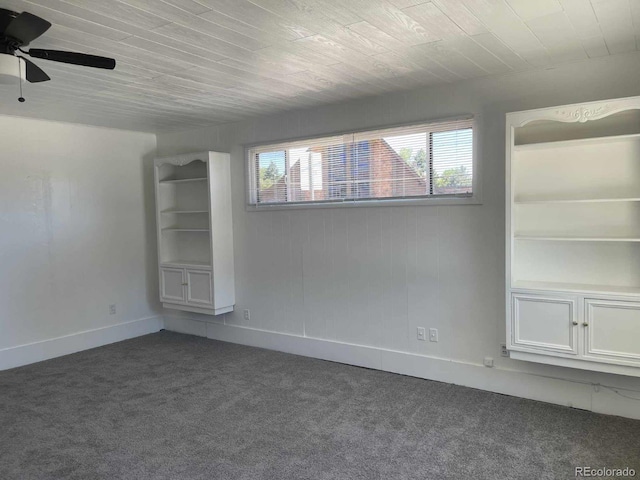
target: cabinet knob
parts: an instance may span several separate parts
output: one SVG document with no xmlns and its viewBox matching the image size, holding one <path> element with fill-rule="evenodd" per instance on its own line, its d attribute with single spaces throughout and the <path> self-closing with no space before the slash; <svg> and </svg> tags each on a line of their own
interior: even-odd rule
<svg viewBox="0 0 640 480">
<path fill-rule="evenodd" d="M 588 322 L 583 322 L 582 326 L 583 325 L 585 327 L 589 326 Z"/>
<path fill-rule="evenodd" d="M 189 284 L 187 283 L 182 283 L 183 286 L 187 286 Z"/>
<path fill-rule="evenodd" d="M 579 322 L 574 320 L 573 322 L 572 322 L 574 326 L 576 326 L 580 323 Z"/>
</svg>

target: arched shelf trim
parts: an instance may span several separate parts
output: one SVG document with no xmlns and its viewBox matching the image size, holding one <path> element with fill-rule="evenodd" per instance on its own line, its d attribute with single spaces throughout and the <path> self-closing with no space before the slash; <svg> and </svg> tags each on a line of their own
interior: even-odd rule
<svg viewBox="0 0 640 480">
<path fill-rule="evenodd" d="M 585 123 L 589 121 L 598 120 L 622 112 L 632 110 L 640 110 L 640 99 L 636 98 L 630 98 L 580 104 L 569 105 L 553 109 L 546 108 L 522 113 L 521 119 L 514 115 L 512 118 L 512 126 L 518 128 L 537 121 L 555 121 L 565 123 Z"/>
<path fill-rule="evenodd" d="M 208 157 L 208 153 L 194 153 L 192 154 L 186 154 L 169 157 L 159 158 L 156 161 L 156 167 L 160 167 L 167 164 L 178 166 L 184 166 L 193 162 L 198 161 L 206 163 Z"/>
</svg>

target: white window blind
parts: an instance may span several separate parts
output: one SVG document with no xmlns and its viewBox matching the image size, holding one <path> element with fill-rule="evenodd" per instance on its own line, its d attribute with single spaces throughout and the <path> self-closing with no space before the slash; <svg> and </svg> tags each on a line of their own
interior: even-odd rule
<svg viewBox="0 0 640 480">
<path fill-rule="evenodd" d="M 359 201 L 447 196 L 471 196 L 473 185 L 474 124 L 472 118 L 359 132 L 335 136 L 252 147 L 248 150 L 249 172 L 249 203 L 257 206 L 266 205 Z"/>
</svg>

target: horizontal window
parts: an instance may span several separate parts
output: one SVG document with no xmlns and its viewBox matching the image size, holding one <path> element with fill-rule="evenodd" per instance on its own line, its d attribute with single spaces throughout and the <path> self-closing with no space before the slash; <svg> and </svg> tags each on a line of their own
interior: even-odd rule
<svg viewBox="0 0 640 480">
<path fill-rule="evenodd" d="M 457 120 L 362 132 L 252 147 L 248 151 L 249 173 L 249 204 L 256 206 L 283 205 L 340 202 L 359 202 L 442 197 L 469 197 L 473 194 L 474 174 L 474 119 Z"/>
</svg>

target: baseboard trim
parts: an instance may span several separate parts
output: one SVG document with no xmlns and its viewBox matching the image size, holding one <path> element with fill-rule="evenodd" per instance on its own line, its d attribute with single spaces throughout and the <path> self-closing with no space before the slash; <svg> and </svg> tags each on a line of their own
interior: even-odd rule
<svg viewBox="0 0 640 480">
<path fill-rule="evenodd" d="M 449 383 L 524 398 L 612 415 L 640 419 L 640 392 L 628 391 L 629 396 L 623 396 L 608 389 L 586 383 L 498 368 L 488 368 L 481 365 L 372 347 L 230 325 L 177 316 L 165 315 L 165 329 L 227 342 L 257 347 L 390 372 Z"/>
<path fill-rule="evenodd" d="M 7 348 L 0 350 L 0 371 L 30 364 L 125 340 L 160 331 L 164 326 L 164 318 L 160 316 L 155 316 L 90 330 L 83 331 L 55 338 Z"/>
</svg>

